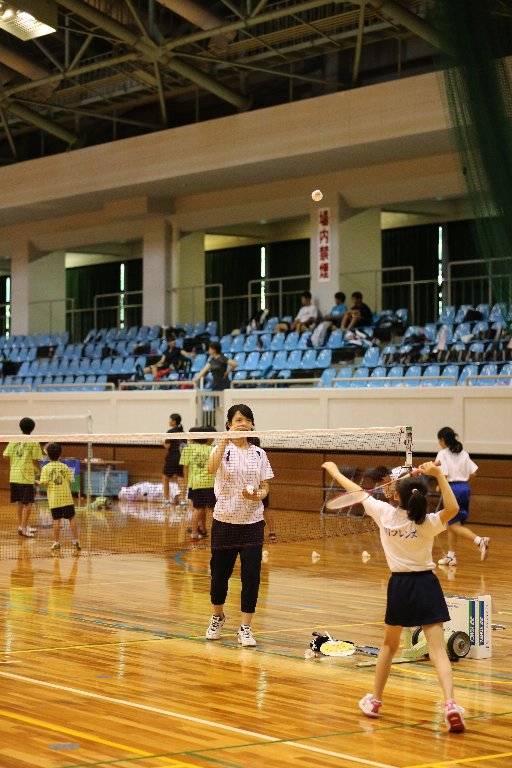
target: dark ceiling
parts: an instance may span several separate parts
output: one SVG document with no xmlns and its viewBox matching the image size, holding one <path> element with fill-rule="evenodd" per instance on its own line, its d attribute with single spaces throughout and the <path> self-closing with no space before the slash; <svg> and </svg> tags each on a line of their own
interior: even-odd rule
<svg viewBox="0 0 512 768">
<path fill-rule="evenodd" d="M 361 0 L 357 2 L 331 2 L 321 0 L 58 0 L 58 32 L 25 43 L 0 29 L 0 165 L 7 164 L 246 111 L 307 98 L 435 69 L 438 37 L 428 21 L 429 2 L 422 0 Z"/>
</svg>

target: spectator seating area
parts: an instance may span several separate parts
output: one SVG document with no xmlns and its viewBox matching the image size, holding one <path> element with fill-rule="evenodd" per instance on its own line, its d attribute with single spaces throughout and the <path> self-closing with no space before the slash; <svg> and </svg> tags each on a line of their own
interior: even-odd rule
<svg viewBox="0 0 512 768">
<path fill-rule="evenodd" d="M 223 335 L 219 340 L 216 322 L 178 325 L 171 330 L 177 337 L 177 345 L 195 354 L 184 370 L 171 372 L 157 386 L 176 386 L 192 379 L 208 361 L 207 349 L 210 340 L 220 341 L 222 352 L 237 363 L 232 379 L 232 386 L 278 386 L 308 385 L 338 388 L 424 387 L 512 385 L 512 343 L 509 330 L 512 322 L 512 306 L 482 304 L 475 308 L 466 305 L 445 307 L 437 320 L 422 327 L 408 324 L 407 309 L 385 310 L 374 316 L 374 324 L 349 333 L 333 327 L 324 337 L 320 346 L 314 346 L 313 331 L 275 332 L 278 317 L 269 317 L 263 328 Z M 159 359 L 167 347 L 162 328 L 144 326 L 125 329 L 91 329 L 82 343 L 68 343 L 68 334 L 1 337 L 2 369 L 1 391 L 101 390 L 137 382 L 136 386 L 155 386 L 152 374 L 145 374 L 141 383 L 140 370 Z M 203 386 L 210 387 L 207 376 Z"/>
</svg>

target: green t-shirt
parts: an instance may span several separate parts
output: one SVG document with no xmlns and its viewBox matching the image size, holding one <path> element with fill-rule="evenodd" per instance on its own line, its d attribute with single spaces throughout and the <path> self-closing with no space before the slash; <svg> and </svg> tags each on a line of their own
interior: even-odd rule
<svg viewBox="0 0 512 768">
<path fill-rule="evenodd" d="M 210 474 L 207 469 L 208 460 L 213 446 L 206 444 L 193 443 L 185 446 L 182 451 L 180 459 L 180 464 L 188 467 L 188 487 L 192 489 L 209 488 L 213 488 L 215 480 L 215 475 Z"/>
<path fill-rule="evenodd" d="M 10 472 L 9 479 L 11 483 L 33 485 L 35 480 L 35 467 L 33 462 L 42 458 L 43 456 L 39 442 L 9 442 L 2 455 L 10 459 Z"/>
<path fill-rule="evenodd" d="M 47 490 L 48 504 L 50 509 L 54 509 L 74 504 L 73 497 L 71 492 L 70 485 L 73 479 L 73 472 L 67 465 L 60 461 L 51 461 L 41 469 L 40 483 L 47 486 Z"/>
</svg>

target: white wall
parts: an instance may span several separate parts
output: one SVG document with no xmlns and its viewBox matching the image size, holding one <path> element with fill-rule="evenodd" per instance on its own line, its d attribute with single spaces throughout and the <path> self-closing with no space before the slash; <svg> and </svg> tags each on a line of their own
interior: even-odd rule
<svg viewBox="0 0 512 768">
<path fill-rule="evenodd" d="M 412 426 L 415 452 L 432 452 L 437 450 L 436 432 L 445 425 L 455 428 L 468 451 L 491 455 L 512 455 L 512 388 L 452 387 L 382 390 L 363 389 L 345 390 L 306 388 L 272 389 L 231 389 L 224 392 L 224 410 L 234 403 L 245 402 L 254 410 L 257 430 L 386 426 L 399 425 Z M 149 433 L 166 431 L 169 413 L 176 411 L 181 414 L 185 429 L 202 422 L 194 391 L 144 391 L 69 393 L 59 395 L 47 393 L 0 394 L 0 417 L 10 417 L 9 421 L 0 420 L 0 431 L 7 435 L 9 429 L 17 433 L 16 423 L 22 416 L 40 417 L 60 415 L 58 422 L 39 422 L 36 433 L 44 435 L 43 428 L 53 427 L 47 434 L 72 434 L 85 431 L 84 420 L 69 419 L 66 423 L 66 414 L 92 414 L 94 433 L 132 434 L 140 432 Z"/>
</svg>

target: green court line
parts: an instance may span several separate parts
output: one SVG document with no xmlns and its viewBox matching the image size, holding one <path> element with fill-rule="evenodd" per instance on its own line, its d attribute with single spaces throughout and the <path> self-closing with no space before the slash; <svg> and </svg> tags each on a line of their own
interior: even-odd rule
<svg viewBox="0 0 512 768">
<path fill-rule="evenodd" d="M 329 738 L 368 734 L 368 730 L 360 728 L 356 730 L 314 735 L 306 737 L 301 737 L 253 742 L 215 747 L 208 747 L 200 749 L 159 754 L 115 759 L 111 760 L 68 765 L 60 768 L 94 768 L 98 766 L 108 766 L 123 762 L 136 762 L 147 759 L 190 757 L 213 760 L 204 755 L 204 753 L 254 747 L 263 747 L 284 744 L 292 744 L 298 742 L 305 742 Z M 372 734 L 408 728 L 431 726 L 441 721 L 435 720 L 412 723 L 402 723 L 398 725 L 383 726 L 379 725 Z M 465 721 L 475 721 L 498 717 L 503 717 L 511 715 L 512 711 L 495 714 L 490 714 L 466 716 Z M 244 768 L 237 765 L 235 768 Z M 227 766 L 232 764 L 223 763 Z"/>
</svg>

